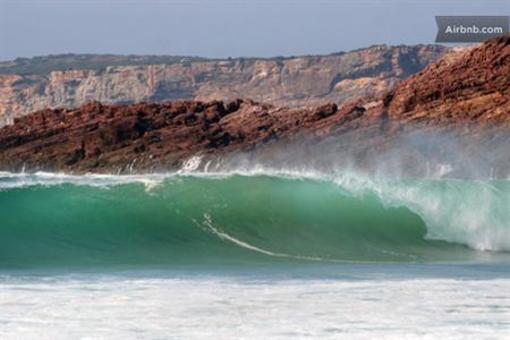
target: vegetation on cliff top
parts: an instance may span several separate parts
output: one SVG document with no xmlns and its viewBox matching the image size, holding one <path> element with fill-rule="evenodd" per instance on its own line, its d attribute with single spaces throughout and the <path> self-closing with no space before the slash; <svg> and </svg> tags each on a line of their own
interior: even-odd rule
<svg viewBox="0 0 510 340">
<path fill-rule="evenodd" d="M 129 66 L 160 64 L 170 64 L 183 63 L 209 60 L 205 58 L 184 56 L 148 55 L 125 55 L 97 54 L 58 54 L 60 55 L 39 56 L 31 58 L 19 58 L 9 61 L 0 62 L 0 74 L 39 75 L 46 75 L 53 71 L 80 70 L 102 70 L 109 66 Z"/>
</svg>

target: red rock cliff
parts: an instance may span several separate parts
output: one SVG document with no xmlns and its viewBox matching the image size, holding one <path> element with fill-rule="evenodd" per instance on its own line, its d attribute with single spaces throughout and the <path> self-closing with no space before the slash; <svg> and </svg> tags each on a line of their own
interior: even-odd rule
<svg viewBox="0 0 510 340">
<path fill-rule="evenodd" d="M 381 146 L 388 137 L 388 132 L 409 125 L 438 129 L 455 128 L 476 130 L 488 126 L 509 128 L 510 124 L 510 36 L 490 41 L 453 58 L 448 56 L 403 82 L 387 95 L 376 101 L 362 100 L 352 101 L 338 108 L 336 104 L 329 104 L 314 108 L 287 108 L 239 100 L 228 103 L 218 102 L 181 101 L 156 104 L 104 105 L 96 102 L 74 109 L 48 109 L 17 119 L 14 125 L 0 129 L 0 169 L 10 170 L 35 169 L 102 172 L 162 170 L 178 167 L 188 158 L 196 154 L 214 155 L 239 150 L 248 150 L 259 145 L 268 145 L 277 140 L 290 139 L 302 134 L 322 136 L 351 131 L 369 130 L 371 133 L 356 138 L 368 148 Z"/>
</svg>

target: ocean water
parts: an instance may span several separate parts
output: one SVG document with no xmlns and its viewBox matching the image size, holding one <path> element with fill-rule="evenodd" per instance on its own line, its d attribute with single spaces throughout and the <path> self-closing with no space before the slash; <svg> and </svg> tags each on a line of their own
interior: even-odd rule
<svg viewBox="0 0 510 340">
<path fill-rule="evenodd" d="M 510 339 L 510 180 L 500 179 L 408 178 L 382 178 L 345 172 L 328 175 L 306 172 L 261 170 L 248 172 L 186 173 L 139 175 L 70 175 L 46 173 L 26 174 L 0 173 L 0 339 L 416 339 Z"/>
</svg>

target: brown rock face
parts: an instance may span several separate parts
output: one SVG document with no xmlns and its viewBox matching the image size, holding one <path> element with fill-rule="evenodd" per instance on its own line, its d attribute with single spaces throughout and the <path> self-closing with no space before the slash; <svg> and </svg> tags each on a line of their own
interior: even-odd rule
<svg viewBox="0 0 510 340">
<path fill-rule="evenodd" d="M 61 63 L 85 68 L 72 70 L 53 70 L 48 66 L 48 73 L 35 73 L 38 59 L 24 61 L 24 65 L 5 69 L 15 73 L 5 73 L 0 65 L 0 98 L 0 126 L 10 123 L 17 117 L 42 109 L 62 107 L 76 107 L 91 101 L 106 103 L 160 102 L 170 100 L 194 100 L 206 101 L 217 100 L 230 101 L 240 97 L 280 106 L 320 105 L 329 102 L 341 103 L 352 96 L 378 96 L 394 86 L 397 81 L 417 72 L 449 50 L 441 46 L 427 45 L 390 47 L 382 45 L 345 53 L 339 53 L 323 56 L 307 56 L 286 58 L 252 59 L 206 60 L 184 59 L 166 64 L 146 64 L 129 65 L 130 60 L 127 56 L 121 61 L 111 60 L 111 66 L 107 66 L 108 60 L 102 60 L 98 69 L 97 59 L 87 67 L 80 56 L 64 58 Z M 158 62 L 153 57 L 143 62 Z M 134 57 L 133 63 L 140 63 L 139 58 Z"/>
<path fill-rule="evenodd" d="M 176 169 L 187 159 L 197 154 L 214 156 L 241 150 L 250 150 L 259 145 L 270 145 L 276 140 L 290 140 L 301 135 L 325 137 L 334 134 L 348 134 L 353 136 L 346 144 L 359 144 L 362 148 L 376 152 L 404 126 L 437 130 L 457 128 L 465 133 L 478 133 L 485 127 L 510 128 L 510 54 L 510 37 L 502 37 L 476 47 L 454 58 L 448 56 L 400 84 L 388 95 L 377 100 L 352 99 L 339 107 L 334 103 L 312 108 L 291 108 L 262 104 L 247 100 L 236 100 L 226 104 L 220 101 L 181 101 L 161 103 L 144 103 L 128 105 L 105 105 L 94 102 L 75 109 L 48 109 L 17 119 L 14 125 L 0 129 L 0 170 L 59 170 L 77 172 L 139 172 Z"/>
<path fill-rule="evenodd" d="M 246 150 L 256 145 L 289 136 L 301 131 L 316 132 L 320 130 L 328 132 L 338 123 L 342 123 L 349 112 L 338 112 L 335 104 L 325 105 L 316 109 L 300 109 L 278 108 L 249 101 L 236 100 L 227 104 L 217 101 L 208 102 L 186 101 L 157 104 L 105 105 L 96 102 L 85 105 L 77 109 L 63 109 L 45 110 L 17 119 L 14 125 L 0 129 L 0 163 L 3 169 L 18 171 L 22 169 L 33 170 L 39 169 L 73 171 L 123 172 L 136 170 L 145 171 L 179 167 L 184 160 L 196 154 L 209 154 L 239 150 Z"/>
<path fill-rule="evenodd" d="M 387 98 L 388 113 L 390 118 L 413 122 L 425 120 L 431 123 L 437 123 L 445 121 L 465 122 L 480 121 L 495 125 L 510 121 L 510 36 L 506 36 L 495 39 L 457 55 L 453 58 L 446 57 L 429 66 L 422 71 L 401 83 Z"/>
</svg>

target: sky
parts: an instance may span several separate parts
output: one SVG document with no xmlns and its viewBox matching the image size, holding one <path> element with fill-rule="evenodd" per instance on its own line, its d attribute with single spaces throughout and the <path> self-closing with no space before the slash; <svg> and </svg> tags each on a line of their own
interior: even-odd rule
<svg viewBox="0 0 510 340">
<path fill-rule="evenodd" d="M 63 53 L 163 54 L 211 57 L 263 57 L 311 54 L 323 54 L 365 47 L 375 44 L 406 44 L 433 43 L 437 30 L 434 17 L 438 15 L 510 15 L 510 0 L 346 0 L 186 0 L 0 0 L 0 60 Z"/>
</svg>

